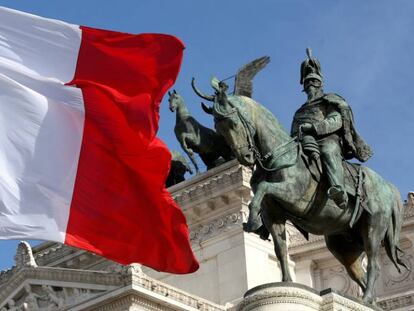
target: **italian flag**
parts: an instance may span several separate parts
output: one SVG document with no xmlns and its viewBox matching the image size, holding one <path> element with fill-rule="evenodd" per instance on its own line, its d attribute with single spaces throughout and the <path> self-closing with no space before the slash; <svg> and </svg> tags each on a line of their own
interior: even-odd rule
<svg viewBox="0 0 414 311">
<path fill-rule="evenodd" d="M 191 250 L 185 217 L 164 186 L 171 159 L 168 149 L 156 136 L 159 118 L 159 106 L 164 94 L 174 83 L 180 68 L 184 47 L 182 42 L 173 36 L 161 34 L 142 34 L 136 35 L 90 28 L 44 18 L 0 7 L 0 239 L 34 239 L 55 241 L 90 251 L 123 264 L 138 262 L 158 270 L 176 273 L 188 273 L 197 270 L 198 264 Z"/>
</svg>

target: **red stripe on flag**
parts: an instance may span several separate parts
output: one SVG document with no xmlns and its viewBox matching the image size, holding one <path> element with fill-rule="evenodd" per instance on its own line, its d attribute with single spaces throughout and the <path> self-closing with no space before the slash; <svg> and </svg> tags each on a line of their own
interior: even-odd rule
<svg viewBox="0 0 414 311">
<path fill-rule="evenodd" d="M 138 262 L 158 270 L 177 273 L 187 273 L 197 270 L 198 264 L 191 250 L 185 218 L 180 209 L 173 200 L 164 185 L 171 157 L 167 148 L 161 141 L 154 137 L 157 131 L 159 103 L 166 90 L 172 86 L 178 74 L 182 58 L 183 44 L 173 36 L 153 34 L 131 35 L 82 27 L 82 40 L 75 77 L 70 84 L 75 84 L 82 89 L 85 105 L 85 120 L 83 138 L 66 236 L 66 244 L 92 251 L 123 264 Z"/>
</svg>

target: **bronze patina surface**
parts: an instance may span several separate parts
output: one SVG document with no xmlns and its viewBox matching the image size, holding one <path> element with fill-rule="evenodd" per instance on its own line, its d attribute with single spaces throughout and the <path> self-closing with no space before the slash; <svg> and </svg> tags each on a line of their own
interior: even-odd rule
<svg viewBox="0 0 414 311">
<path fill-rule="evenodd" d="M 263 239 L 272 234 L 276 254 L 282 270 L 282 281 L 292 281 L 288 266 L 285 223 L 288 219 L 307 237 L 309 233 L 325 236 L 326 246 L 345 267 L 349 275 L 362 289 L 364 302 L 375 303 L 375 283 L 379 274 L 379 251 L 383 243 L 388 256 L 398 270 L 405 266 L 400 257 L 399 238 L 402 221 L 403 205 L 398 190 L 373 170 L 359 164 L 350 164 L 344 160 L 355 158 L 365 162 L 373 152 L 355 130 L 351 109 L 343 98 L 335 94 L 323 94 L 323 81 L 319 62 L 311 56 L 310 51 L 301 69 L 301 82 L 308 97 L 306 103 L 296 112 L 292 126 L 292 137 L 282 126 L 271 112 L 251 98 L 251 79 L 269 60 L 263 63 L 264 58 L 256 60 L 242 68 L 247 81 L 241 81 L 244 74 L 239 71 L 236 77 L 236 85 L 234 95 L 227 94 L 227 85 L 216 79 L 211 80 L 215 95 L 206 95 L 193 86 L 197 94 L 213 102 L 213 107 L 205 107 L 205 111 L 213 115 L 217 132 L 223 136 L 231 147 L 240 163 L 254 169 L 251 181 L 254 196 L 249 206 L 250 211 L 249 220 L 244 226 L 246 231 L 258 233 Z M 240 85 L 249 85 L 250 92 L 240 92 Z M 363 268 L 362 261 L 366 254 L 368 264 L 367 271 Z"/>
<path fill-rule="evenodd" d="M 222 136 L 217 134 L 214 130 L 208 128 L 202 125 L 191 115 L 186 106 L 182 97 L 174 90 L 173 92 L 169 92 L 169 108 L 171 111 L 176 113 L 176 122 L 174 130 L 176 137 L 185 153 L 188 155 L 196 170 L 196 173 L 199 173 L 199 168 L 197 164 L 194 152 L 199 154 L 200 157 L 208 169 L 210 169 L 224 162 L 234 158 L 232 151 Z"/>
</svg>

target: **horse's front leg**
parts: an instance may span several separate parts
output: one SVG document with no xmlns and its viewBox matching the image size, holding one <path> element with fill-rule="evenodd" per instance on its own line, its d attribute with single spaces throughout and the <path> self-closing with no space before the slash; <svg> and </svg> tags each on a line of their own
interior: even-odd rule
<svg viewBox="0 0 414 311">
<path fill-rule="evenodd" d="M 279 261 L 281 269 L 282 275 L 282 282 L 292 282 L 292 277 L 289 268 L 288 256 L 288 252 L 286 238 L 286 232 L 285 223 L 286 221 L 283 216 L 279 219 L 272 219 L 272 222 L 269 217 L 264 217 L 265 226 L 269 231 L 272 236 L 274 245 L 275 253 Z"/>
<path fill-rule="evenodd" d="M 274 247 L 276 255 L 279 261 L 282 272 L 282 281 L 288 282 L 293 281 L 289 270 L 285 223 L 286 219 L 281 210 L 278 210 L 278 206 L 267 206 L 273 204 L 272 200 L 267 200 L 273 197 L 275 198 L 286 193 L 286 185 L 282 182 L 278 183 L 274 182 L 260 181 L 260 176 L 253 175 L 257 181 L 252 183 L 252 187 L 255 193 L 253 198 L 249 206 L 250 211 L 248 223 L 244 224 L 244 229 L 251 229 L 250 224 L 252 224 L 253 231 L 259 229 L 262 224 L 262 219 L 259 214 L 263 204 L 267 204 L 264 210 L 263 221 L 267 229 L 271 234 L 273 239 Z M 268 215 L 268 210 L 272 210 L 272 215 Z"/>
<path fill-rule="evenodd" d="M 265 195 L 273 195 L 279 193 L 285 193 L 283 189 L 284 189 L 282 183 L 273 183 L 265 181 L 261 181 L 256 184 L 252 185 L 252 187 L 254 190 L 254 196 L 251 201 L 249 205 L 249 213 L 248 222 L 244 226 L 244 230 L 247 232 L 254 232 L 258 230 L 262 225 L 262 220 L 260 216 L 260 212 L 262 204 L 263 198 L 264 200 Z"/>
<path fill-rule="evenodd" d="M 249 205 L 249 215 L 247 223 L 243 224 L 243 227 L 246 232 L 255 232 L 263 225 L 262 220 L 259 214 L 260 212 L 262 202 L 264 197 L 267 192 L 267 182 L 262 181 L 255 185 L 254 184 L 255 191 L 254 195 Z"/>
</svg>

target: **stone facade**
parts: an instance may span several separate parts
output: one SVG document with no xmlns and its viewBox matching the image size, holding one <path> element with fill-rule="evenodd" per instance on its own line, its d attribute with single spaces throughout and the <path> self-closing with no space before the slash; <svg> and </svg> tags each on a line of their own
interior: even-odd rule
<svg viewBox="0 0 414 311">
<path fill-rule="evenodd" d="M 190 275 L 175 275 L 159 272 L 137 265 L 124 267 L 93 254 L 56 243 L 43 243 L 31 249 L 27 243 L 21 243 L 17 250 L 15 267 L 0 273 L 0 310 L 213 310 L 245 310 L 242 300 L 245 292 L 258 285 L 280 281 L 281 277 L 272 242 L 260 240 L 256 235 L 243 232 L 242 223 L 246 221 L 248 206 L 252 196 L 249 182 L 251 171 L 233 161 L 169 188 L 171 193 L 186 214 L 193 249 L 200 263 L 200 270 Z M 308 242 L 290 225 L 289 230 L 289 249 L 291 257 L 291 268 L 297 282 L 308 286 L 318 292 L 331 287 L 335 292 L 317 295 L 320 302 L 324 301 L 345 301 L 340 294 L 356 297 L 360 294 L 358 287 L 348 277 L 344 269 L 327 250 L 322 237 L 312 236 Z M 414 310 L 414 272 L 406 271 L 399 275 L 383 252 L 381 259 L 381 276 L 378 282 L 379 305 L 386 310 Z M 410 193 L 406 203 L 405 220 L 401 236 L 401 246 L 405 252 L 404 260 L 410 268 L 414 266 L 414 195 Z M 315 310 L 330 310 L 327 306 Z"/>
</svg>

